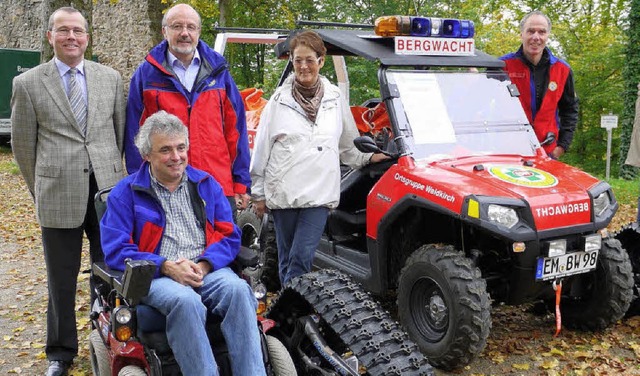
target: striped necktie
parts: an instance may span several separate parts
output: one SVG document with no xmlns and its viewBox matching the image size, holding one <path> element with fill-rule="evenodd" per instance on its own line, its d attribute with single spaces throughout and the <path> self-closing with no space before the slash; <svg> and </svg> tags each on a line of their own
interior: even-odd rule
<svg viewBox="0 0 640 376">
<path fill-rule="evenodd" d="M 80 86 L 76 78 L 78 72 L 77 68 L 71 68 L 69 71 L 69 91 L 68 95 L 72 110 L 79 126 L 84 136 L 86 134 L 87 124 L 87 109 L 86 104 L 84 100 Z"/>
</svg>

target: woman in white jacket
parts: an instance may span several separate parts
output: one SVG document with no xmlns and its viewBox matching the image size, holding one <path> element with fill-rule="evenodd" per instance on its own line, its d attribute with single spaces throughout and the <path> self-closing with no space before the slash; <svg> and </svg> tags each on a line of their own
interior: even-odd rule
<svg viewBox="0 0 640 376">
<path fill-rule="evenodd" d="M 381 154 L 360 153 L 353 145 L 353 141 L 359 134 L 347 103 L 337 87 L 318 74 L 324 64 L 326 49 L 320 36 L 312 31 L 302 31 L 290 41 L 291 58 L 295 71 L 272 96 L 262 113 L 254 146 L 250 169 L 252 181 L 252 197 L 255 212 L 261 217 L 268 206 L 273 217 L 278 248 L 280 280 L 283 284 L 295 277 L 311 271 L 314 254 L 324 228 L 329 209 L 337 207 L 339 200 L 341 162 L 354 168 L 358 168 L 370 162 L 376 162 L 389 158 Z"/>
</svg>

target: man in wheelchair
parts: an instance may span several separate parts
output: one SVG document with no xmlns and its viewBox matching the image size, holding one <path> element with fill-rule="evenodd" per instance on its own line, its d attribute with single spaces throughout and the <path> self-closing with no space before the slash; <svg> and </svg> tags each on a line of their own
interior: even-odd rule
<svg viewBox="0 0 640 376">
<path fill-rule="evenodd" d="M 105 261 L 110 268 L 123 271 L 128 260 L 148 260 L 158 265 L 148 294 L 141 302 L 156 309 L 166 317 L 166 336 L 183 375 L 218 375 L 217 367 L 205 328 L 207 313 L 221 317 L 221 330 L 227 344 L 234 375 L 265 375 L 265 370 L 256 316 L 257 302 L 249 285 L 228 267 L 238 253 L 240 242 L 239 228 L 233 223 L 230 205 L 218 183 L 209 175 L 187 165 L 188 130 L 176 116 L 161 111 L 147 118 L 134 141 L 145 161 L 138 171 L 120 181 L 108 196 L 106 212 L 101 221 L 101 235 Z"/>
</svg>

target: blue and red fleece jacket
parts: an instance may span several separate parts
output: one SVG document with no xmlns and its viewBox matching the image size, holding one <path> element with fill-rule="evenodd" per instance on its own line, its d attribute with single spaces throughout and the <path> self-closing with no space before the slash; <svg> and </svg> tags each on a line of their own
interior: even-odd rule
<svg viewBox="0 0 640 376">
<path fill-rule="evenodd" d="M 247 193 L 251 184 L 249 172 L 250 154 L 246 125 L 244 102 L 227 68 L 227 63 L 223 57 L 200 40 L 197 46 L 201 60 L 201 67 L 191 92 L 186 89 L 168 66 L 167 55 L 168 44 L 165 40 L 150 51 L 145 60 L 136 70 L 131 80 L 128 99 L 124 145 L 127 171 L 131 173 L 136 172 L 142 163 L 142 159 L 134 143 L 134 139 L 140 127 L 149 116 L 159 111 L 164 110 L 179 117 L 189 130 L 189 140 L 188 161 L 193 167 L 203 170 L 213 176 L 222 187 L 226 196 Z"/>
<path fill-rule="evenodd" d="M 109 194 L 107 200 L 107 209 L 100 223 L 102 247 L 107 265 L 112 269 L 124 271 L 126 259 L 154 261 L 157 265 L 156 277 L 160 276 L 160 267 L 166 259 L 158 255 L 166 223 L 166 216 L 159 200 L 152 189 L 148 163 L 144 162 L 137 172 L 122 179 Z M 193 261 L 197 262 L 203 260 L 208 261 L 214 270 L 228 266 L 238 254 L 240 245 L 240 231 L 233 221 L 231 207 L 220 186 L 209 174 L 188 166 L 186 171 L 192 204 L 195 214 L 205 233 L 206 246 L 201 255 Z"/>
</svg>

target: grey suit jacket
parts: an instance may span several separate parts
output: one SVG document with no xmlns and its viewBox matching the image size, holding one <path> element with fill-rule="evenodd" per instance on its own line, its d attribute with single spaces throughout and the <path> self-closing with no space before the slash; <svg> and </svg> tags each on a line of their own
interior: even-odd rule
<svg viewBox="0 0 640 376">
<path fill-rule="evenodd" d="M 89 197 L 89 166 L 91 162 L 99 189 L 114 186 L 123 176 L 122 151 L 125 111 L 122 77 L 116 70 L 85 59 L 85 71 L 88 105 L 86 138 L 82 133 L 75 119 L 55 63 L 51 60 L 16 77 L 13 82 L 13 92 L 11 100 L 12 146 L 14 157 L 35 200 L 37 216 L 40 226 L 55 228 L 77 228 L 83 223 Z"/>
</svg>

